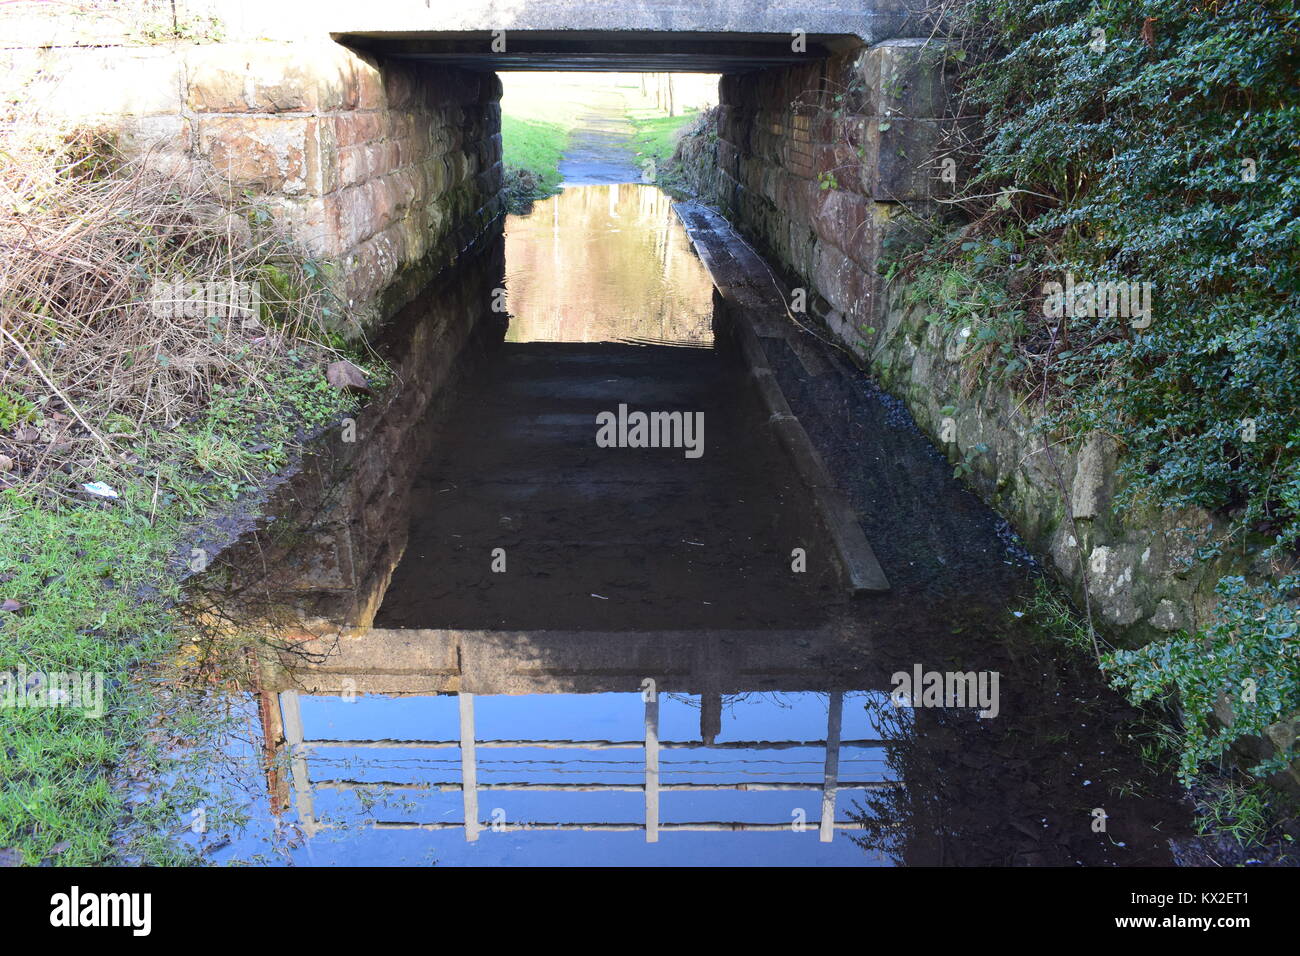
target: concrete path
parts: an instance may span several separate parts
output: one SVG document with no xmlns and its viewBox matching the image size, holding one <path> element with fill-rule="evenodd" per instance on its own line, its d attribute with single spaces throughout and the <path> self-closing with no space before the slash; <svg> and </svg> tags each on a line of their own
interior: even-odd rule
<svg viewBox="0 0 1300 956">
<path fill-rule="evenodd" d="M 559 166 L 563 186 L 641 182 L 641 172 L 629 147 L 635 130 L 626 117 L 627 104 L 623 94 L 616 90 L 602 90 L 593 95 L 592 110 L 581 117 L 580 125 L 573 131 L 568 148 Z"/>
<path fill-rule="evenodd" d="M 821 522 L 836 550 L 846 585 L 853 594 L 888 592 L 890 585 L 849 504 L 782 393 L 767 356 L 763 338 L 790 345 L 812 376 L 829 369 L 813 348 L 801 349 L 802 335 L 788 319 L 786 305 L 766 265 L 714 210 L 696 203 L 678 203 L 675 208 L 714 281 L 716 289 L 733 321 L 732 326 L 770 416 L 769 422 L 808 487 Z"/>
</svg>

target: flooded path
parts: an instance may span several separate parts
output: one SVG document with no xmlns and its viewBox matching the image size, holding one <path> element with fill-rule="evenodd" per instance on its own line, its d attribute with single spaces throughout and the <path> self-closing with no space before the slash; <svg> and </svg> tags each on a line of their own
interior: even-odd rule
<svg viewBox="0 0 1300 956">
<path fill-rule="evenodd" d="M 796 475 L 788 468 L 764 468 L 764 463 L 785 463 L 747 389 L 743 370 L 714 350 L 608 344 L 506 343 L 491 366 L 474 382 L 436 442 L 437 452 L 415 482 L 409 543 L 375 622 L 377 627 L 528 628 L 648 628 L 793 626 L 816 616 L 825 555 L 802 530 L 809 525 Z M 597 416 L 607 412 L 616 423 L 619 408 L 692 416 L 700 426 L 691 448 L 602 448 L 595 443 Z M 809 548 L 817 559 L 803 576 L 789 573 L 789 555 L 795 547 Z"/>
<path fill-rule="evenodd" d="M 226 777 L 241 781 L 244 823 L 198 839 L 213 860 L 300 864 L 586 865 L 1135 865 L 1171 863 L 1169 841 L 1188 826 L 1176 793 L 1141 767 L 1131 711 L 1101 683 L 1094 664 L 1035 627 L 1022 611 L 1036 571 L 998 518 L 962 488 L 900 407 L 831 353 L 773 358 L 783 389 L 856 511 L 894 588 L 889 594 L 850 599 L 836 582 L 828 545 L 809 512 L 807 492 L 772 431 L 714 303 L 710 281 L 664 195 L 645 185 L 574 187 L 508 223 L 505 250 L 509 321 L 426 424 L 429 449 L 409 490 L 409 537 L 370 628 L 300 644 L 254 687 L 220 697 L 252 734 L 228 742 Z M 597 417 L 620 407 L 704 416 L 702 455 L 683 447 L 602 447 Z M 959 699 L 928 694 L 932 675 L 970 691 Z M 921 682 L 899 697 L 900 680 Z"/>
<path fill-rule="evenodd" d="M 768 427 L 739 355 L 714 343 L 711 286 L 661 193 L 649 187 L 572 187 L 507 228 L 506 261 L 511 320 L 503 343 L 462 390 L 438 429 L 433 452 L 413 487 L 409 541 L 374 625 L 387 628 L 677 629 L 814 626 L 833 590 L 828 548 L 813 540 L 805 490 Z M 637 440 L 628 424 L 635 415 L 647 416 L 645 441 L 671 447 L 602 447 L 597 422 L 606 415 L 610 439 Z M 790 573 L 791 553 L 800 547 L 808 554 L 807 571 Z"/>
</svg>

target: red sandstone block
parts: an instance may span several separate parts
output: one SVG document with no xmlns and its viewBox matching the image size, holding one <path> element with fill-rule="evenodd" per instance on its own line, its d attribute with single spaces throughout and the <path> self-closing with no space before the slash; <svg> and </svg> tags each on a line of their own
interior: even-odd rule
<svg viewBox="0 0 1300 956">
<path fill-rule="evenodd" d="M 217 171 L 235 187 L 292 195 L 310 191 L 308 164 L 309 140 L 314 140 L 315 130 L 309 117 L 249 116 L 205 117 L 199 121 L 199 146 L 201 153 L 210 160 Z"/>
<path fill-rule="evenodd" d="M 865 122 L 862 170 L 862 183 L 867 195 L 879 201 L 907 201 L 927 198 L 937 192 L 949 191 L 950 187 L 941 190 L 941 153 L 952 124 L 940 120 L 872 117 Z"/>
<path fill-rule="evenodd" d="M 944 117 L 949 111 L 950 91 L 955 64 L 945 58 L 945 42 L 903 39 L 881 42 L 863 54 L 860 70 L 866 97 L 865 112 L 873 116 L 931 119 Z"/>
</svg>

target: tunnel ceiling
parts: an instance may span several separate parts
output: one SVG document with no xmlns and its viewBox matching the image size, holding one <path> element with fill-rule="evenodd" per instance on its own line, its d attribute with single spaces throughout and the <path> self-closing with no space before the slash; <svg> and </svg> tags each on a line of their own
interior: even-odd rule
<svg viewBox="0 0 1300 956">
<path fill-rule="evenodd" d="M 504 40 L 505 51 L 494 52 L 492 31 L 336 33 L 333 39 L 355 49 L 388 57 L 420 60 L 445 65 L 487 71 L 640 71 L 732 73 L 808 62 L 809 57 L 824 56 L 863 45 L 859 36 L 842 34 L 807 34 L 804 52 L 793 52 L 791 33 L 775 33 L 631 31 L 531 31 L 507 30 Z"/>
</svg>

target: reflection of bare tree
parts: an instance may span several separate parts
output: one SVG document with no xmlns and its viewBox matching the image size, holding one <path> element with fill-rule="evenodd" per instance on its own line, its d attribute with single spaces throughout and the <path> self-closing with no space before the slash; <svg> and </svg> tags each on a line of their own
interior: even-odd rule
<svg viewBox="0 0 1300 956">
<path fill-rule="evenodd" d="M 926 799 L 905 786 L 890 789 L 864 792 L 862 796 L 853 800 L 848 813 L 849 818 L 861 824 L 862 832 L 851 834 L 850 839 L 865 850 L 889 857 L 896 863 L 902 863 L 908 843 L 907 826 L 902 822 L 914 819 L 912 802 Z M 885 761 L 901 781 L 907 781 L 906 768 L 900 765 L 899 752 L 906 749 L 905 743 L 913 734 L 913 711 L 893 707 L 887 698 L 871 695 L 865 699 L 864 706 L 874 726 L 879 728 L 881 737 L 890 742 L 885 745 Z"/>
<path fill-rule="evenodd" d="M 1032 766 L 1025 748 L 1031 741 L 1008 721 L 980 720 L 973 710 L 954 708 L 898 708 L 885 695 L 873 695 L 865 705 L 885 741 L 883 760 L 901 787 L 865 792 L 849 809 L 849 816 L 863 827 L 852 839 L 865 850 L 879 853 L 902 865 L 1074 865 L 1078 848 L 1060 840 L 1060 830 L 1043 826 L 1044 807 L 1061 810 L 1059 794 L 1046 803 L 1035 785 L 1026 781 L 1024 772 Z M 1086 816 L 1080 815 L 1077 836 L 1087 838 Z M 1038 751 L 1044 761 L 1059 763 L 1059 756 L 1043 752 L 1040 743 Z"/>
<path fill-rule="evenodd" d="M 332 630 L 320 624 L 313 625 L 307 616 L 311 609 L 302 603 L 302 594 L 296 588 L 302 565 L 311 561 L 315 550 L 321 547 L 317 536 L 335 515 L 340 503 L 339 485 L 325 490 L 308 513 L 280 517 L 267 527 L 248 532 L 235 547 L 219 555 L 203 576 L 192 581 L 185 604 L 177 610 L 205 655 L 227 675 L 238 672 L 229 668 L 231 662 L 220 660 L 219 649 L 238 635 L 286 653 L 294 652 L 297 640 L 286 640 L 278 635 L 309 633 L 318 637 Z M 302 659 L 304 663 L 323 663 L 320 653 L 312 652 Z"/>
<path fill-rule="evenodd" d="M 793 709 L 796 693 L 779 691 L 746 691 L 742 692 L 721 694 L 720 698 L 724 713 L 738 704 L 759 701 L 768 703 L 777 708 L 786 710 Z M 702 706 L 700 695 L 682 692 L 673 692 L 662 695 L 687 707 L 698 708 Z"/>
</svg>

